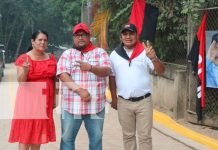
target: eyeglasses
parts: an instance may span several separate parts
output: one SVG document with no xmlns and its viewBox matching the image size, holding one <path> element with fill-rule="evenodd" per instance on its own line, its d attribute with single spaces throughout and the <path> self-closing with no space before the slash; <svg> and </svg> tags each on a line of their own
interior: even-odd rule
<svg viewBox="0 0 218 150">
<path fill-rule="evenodd" d="M 74 34 L 72 35 L 76 38 L 81 38 L 79 37 L 83 38 L 87 38 L 88 36 L 88 34 Z"/>
</svg>

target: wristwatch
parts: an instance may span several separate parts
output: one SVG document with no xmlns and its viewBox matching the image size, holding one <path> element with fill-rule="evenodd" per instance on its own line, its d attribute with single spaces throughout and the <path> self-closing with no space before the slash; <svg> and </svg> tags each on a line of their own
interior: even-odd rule
<svg viewBox="0 0 218 150">
<path fill-rule="evenodd" d="M 159 59 L 158 58 L 156 55 L 153 59 L 152 57 L 151 60 L 153 63 L 154 61 Z"/>
</svg>

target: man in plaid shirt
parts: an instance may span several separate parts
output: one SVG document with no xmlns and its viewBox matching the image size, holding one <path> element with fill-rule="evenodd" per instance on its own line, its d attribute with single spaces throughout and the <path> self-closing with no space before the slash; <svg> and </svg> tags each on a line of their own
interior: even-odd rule
<svg viewBox="0 0 218 150">
<path fill-rule="evenodd" d="M 67 50 L 63 53 L 58 62 L 57 71 L 57 75 L 63 83 L 62 92 L 62 116 L 61 120 L 62 130 L 62 135 L 60 149 L 63 150 L 70 150 L 75 149 L 75 140 L 80 127 L 83 121 L 88 134 L 90 143 L 88 148 L 91 150 L 102 150 L 102 133 L 105 111 L 105 102 L 106 98 L 105 94 L 106 84 L 106 77 L 111 73 L 109 58 L 106 52 L 102 48 L 98 48 L 93 45 L 90 40 L 90 31 L 86 24 L 82 23 L 78 23 L 73 29 L 73 48 Z"/>
</svg>

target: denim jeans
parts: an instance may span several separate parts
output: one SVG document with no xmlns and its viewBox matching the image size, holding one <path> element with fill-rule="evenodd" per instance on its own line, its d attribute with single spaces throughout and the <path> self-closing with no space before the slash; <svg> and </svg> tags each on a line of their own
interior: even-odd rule
<svg viewBox="0 0 218 150">
<path fill-rule="evenodd" d="M 62 133 L 61 141 L 60 150 L 75 150 L 75 140 L 83 120 L 89 139 L 89 150 L 102 150 L 102 135 L 105 112 L 105 109 L 103 109 L 103 110 L 95 115 L 77 115 L 71 114 L 66 111 L 62 111 L 61 123 Z"/>
</svg>

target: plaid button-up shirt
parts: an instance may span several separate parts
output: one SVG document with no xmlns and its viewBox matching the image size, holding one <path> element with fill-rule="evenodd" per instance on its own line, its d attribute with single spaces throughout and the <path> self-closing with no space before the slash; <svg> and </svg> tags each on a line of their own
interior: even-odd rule
<svg viewBox="0 0 218 150">
<path fill-rule="evenodd" d="M 88 114 L 95 114 L 101 111 L 105 107 L 106 95 L 105 97 L 106 83 L 106 77 L 100 77 L 88 71 L 81 71 L 76 61 L 80 60 L 88 63 L 94 66 L 103 66 L 110 67 L 110 63 L 109 58 L 106 52 L 101 48 L 96 48 L 86 53 L 81 53 L 81 52 L 77 50 L 72 48 L 65 51 L 60 58 L 58 62 L 57 69 L 57 76 L 64 72 L 70 74 L 75 83 L 82 87 L 86 89 L 90 92 L 92 98 L 90 102 L 85 102 L 81 100 L 80 96 L 76 93 L 72 91 L 70 91 L 67 87 L 62 84 L 62 108 L 70 113 L 75 114 L 79 114 L 83 115 Z"/>
</svg>

